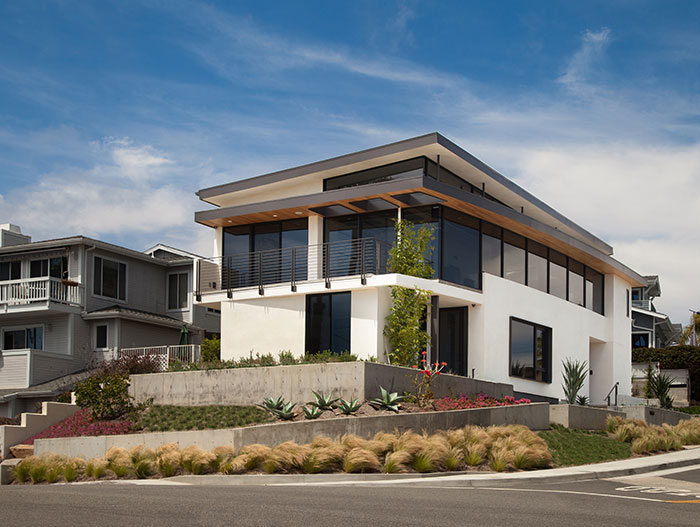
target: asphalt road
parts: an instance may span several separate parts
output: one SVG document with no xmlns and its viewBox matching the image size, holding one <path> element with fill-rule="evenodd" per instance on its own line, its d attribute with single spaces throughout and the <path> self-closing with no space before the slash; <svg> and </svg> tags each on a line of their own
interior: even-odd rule
<svg viewBox="0 0 700 527">
<path fill-rule="evenodd" d="M 446 487 L 439 484 L 420 487 L 376 485 L 330 486 L 211 486 L 116 484 L 13 486 L 0 488 L 0 526 L 127 526 L 274 526 L 322 526 L 357 527 L 367 525 L 386 527 L 411 525 L 432 526 L 598 526 L 635 527 L 669 525 L 697 527 L 700 513 L 700 467 L 692 470 L 666 471 L 611 480 L 594 480 L 563 484 L 516 485 L 499 488 Z"/>
</svg>

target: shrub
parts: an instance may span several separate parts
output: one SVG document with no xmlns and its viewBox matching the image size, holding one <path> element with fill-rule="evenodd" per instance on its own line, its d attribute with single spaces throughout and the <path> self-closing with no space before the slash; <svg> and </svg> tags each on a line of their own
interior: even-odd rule
<svg viewBox="0 0 700 527">
<path fill-rule="evenodd" d="M 132 409 L 132 399 L 128 393 L 129 382 L 126 375 L 106 374 L 102 376 L 93 376 L 78 384 L 75 389 L 76 397 L 76 403 L 83 408 L 88 408 L 95 419 L 102 420 L 111 420 L 126 416 Z"/>
<path fill-rule="evenodd" d="M 109 421 L 97 421 L 91 414 L 90 409 L 81 409 L 73 415 L 55 424 L 23 442 L 26 444 L 33 444 L 36 439 L 47 438 L 110 435 L 119 435 L 128 433 L 134 428 L 134 424 L 131 420 Z"/>
<path fill-rule="evenodd" d="M 194 475 L 198 475 L 203 474 L 209 471 L 216 458 L 212 453 L 205 451 L 196 445 L 192 445 L 182 450 L 182 466 L 184 470 Z"/>
<path fill-rule="evenodd" d="M 486 447 L 482 444 L 475 443 L 467 446 L 464 450 L 464 459 L 466 464 L 470 466 L 477 466 L 483 463 L 486 458 Z"/>
<path fill-rule="evenodd" d="M 413 456 L 408 452 L 400 450 L 400 451 L 391 452 L 386 456 L 385 461 L 381 469 L 384 473 L 398 473 L 407 471 L 408 465 L 411 461 Z"/>
<path fill-rule="evenodd" d="M 106 453 L 103 459 L 107 462 L 107 468 L 113 472 L 118 477 L 122 477 L 128 473 L 133 467 L 133 462 L 132 457 L 129 452 L 122 448 L 112 447 Z"/>
<path fill-rule="evenodd" d="M 63 403 L 71 403 L 72 399 L 71 392 L 67 391 L 69 392 L 63 392 L 57 396 L 56 401 L 56 402 Z"/>
<path fill-rule="evenodd" d="M 562 386 L 567 403 L 571 405 L 576 404 L 577 395 L 583 386 L 588 372 L 588 363 L 585 361 L 574 361 L 569 358 L 562 361 L 564 370 L 563 377 L 564 382 L 563 382 Z"/>
<path fill-rule="evenodd" d="M 74 458 L 67 461 L 66 462 L 63 468 L 63 476 L 66 482 L 71 482 L 75 481 L 80 474 L 81 470 L 84 470 L 85 464 L 84 460 L 80 458 Z"/>
<path fill-rule="evenodd" d="M 497 472 L 501 472 L 505 470 L 508 466 L 510 455 L 509 457 L 508 452 L 502 449 L 493 449 L 489 456 L 490 461 L 489 464 L 492 469 Z"/>
<path fill-rule="evenodd" d="M 181 466 L 181 454 L 179 450 L 179 446 L 175 443 L 164 445 L 156 450 L 156 465 L 159 472 L 165 477 L 170 477 L 175 475 Z"/>
<path fill-rule="evenodd" d="M 211 362 L 220 361 L 221 355 L 221 340 L 215 336 L 211 338 L 207 338 L 202 341 L 201 348 L 201 361 L 206 362 Z"/>
<path fill-rule="evenodd" d="M 95 376 L 100 377 L 107 375 L 126 376 L 134 374 L 139 374 L 156 373 L 161 371 L 161 362 L 157 355 L 150 354 L 148 355 L 136 355 L 124 356 L 117 359 L 101 363 L 100 368 L 100 372 Z"/>
<path fill-rule="evenodd" d="M 154 461 L 149 459 L 141 459 L 134 464 L 134 473 L 138 479 L 145 479 L 152 476 L 156 473 L 156 465 Z"/>
</svg>

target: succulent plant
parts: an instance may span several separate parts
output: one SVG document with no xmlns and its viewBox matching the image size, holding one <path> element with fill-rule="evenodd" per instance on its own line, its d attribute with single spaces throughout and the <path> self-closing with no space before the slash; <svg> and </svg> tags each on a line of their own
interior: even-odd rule
<svg viewBox="0 0 700 527">
<path fill-rule="evenodd" d="M 297 404 L 293 402 L 283 403 L 282 408 L 270 410 L 281 419 L 284 420 L 291 420 L 295 418 L 297 414 L 294 410 Z"/>
<path fill-rule="evenodd" d="M 276 410 L 281 410 L 285 404 L 285 400 L 281 395 L 275 399 L 271 398 L 264 398 L 262 402 L 259 406 L 263 408 L 274 412 Z"/>
<path fill-rule="evenodd" d="M 321 408 L 315 405 L 311 405 L 309 406 L 304 406 L 303 409 L 304 415 L 306 419 L 316 419 L 324 412 Z"/>
<path fill-rule="evenodd" d="M 312 391 L 315 397 L 316 401 L 309 404 L 322 410 L 332 410 L 335 406 L 339 398 L 334 398 L 332 392 L 327 393 Z"/>
<path fill-rule="evenodd" d="M 403 396 L 399 396 L 397 392 L 390 393 L 382 387 L 380 386 L 381 397 L 375 398 L 368 401 L 370 405 L 378 409 L 391 410 L 395 412 L 399 412 L 399 403 L 406 398 Z"/>
<path fill-rule="evenodd" d="M 349 415 L 356 413 L 362 405 L 362 403 L 354 398 L 349 401 L 345 400 L 346 399 L 341 399 L 337 406 L 344 414 Z"/>
</svg>

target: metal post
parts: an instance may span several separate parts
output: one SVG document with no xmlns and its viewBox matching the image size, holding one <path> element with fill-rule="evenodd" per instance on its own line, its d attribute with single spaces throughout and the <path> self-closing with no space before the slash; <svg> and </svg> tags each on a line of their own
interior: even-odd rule
<svg viewBox="0 0 700 527">
<path fill-rule="evenodd" d="M 264 291 L 262 275 L 263 262 L 262 255 L 261 253 L 258 253 L 258 277 L 259 295 L 264 295 Z"/>
<path fill-rule="evenodd" d="M 296 248 L 294 247 L 291 251 L 291 291 L 295 293 L 297 289 L 295 281 L 296 256 Z"/>
<path fill-rule="evenodd" d="M 232 297 L 231 276 L 231 258 L 229 255 L 226 269 L 226 273 L 227 277 L 226 281 L 227 293 L 227 298 L 231 299 Z M 222 258 L 222 265 L 224 260 Z"/>
<path fill-rule="evenodd" d="M 365 286 L 367 282 L 365 274 L 365 247 L 364 240 L 359 240 L 360 244 L 360 266 L 361 284 Z"/>
<path fill-rule="evenodd" d="M 325 287 L 329 289 L 331 287 L 330 280 L 330 243 L 325 243 L 322 245 L 323 249 L 323 257 L 324 261 L 323 263 L 325 282 Z"/>
</svg>

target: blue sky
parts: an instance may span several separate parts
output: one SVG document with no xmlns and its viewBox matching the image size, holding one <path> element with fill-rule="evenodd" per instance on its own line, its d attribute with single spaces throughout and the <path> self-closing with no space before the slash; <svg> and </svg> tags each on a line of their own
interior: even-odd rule
<svg viewBox="0 0 700 527">
<path fill-rule="evenodd" d="M 656 306 L 685 322 L 688 308 L 700 309 L 698 210 L 700 194 L 700 2 L 623 0 L 577 2 L 361 1 L 240 2 L 120 1 L 3 2 L 0 6 L 0 222 L 17 223 L 36 240 L 81 233 L 141 250 L 159 241 L 209 254 L 211 247 L 210 231 L 193 223 L 193 211 L 208 208 L 194 197 L 196 189 L 314 161 L 437 130 L 615 247 L 615 257 L 644 274 L 660 274 L 663 294 Z"/>
</svg>

